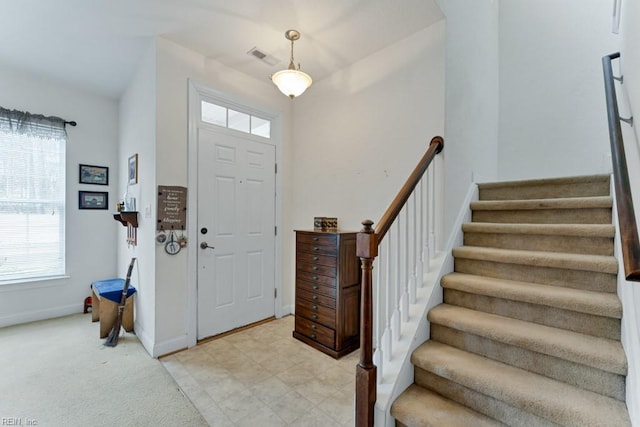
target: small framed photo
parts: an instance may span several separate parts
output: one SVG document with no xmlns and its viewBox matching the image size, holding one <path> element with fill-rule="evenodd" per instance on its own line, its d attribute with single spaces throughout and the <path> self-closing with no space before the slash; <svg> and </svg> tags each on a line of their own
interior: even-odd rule
<svg viewBox="0 0 640 427">
<path fill-rule="evenodd" d="M 108 192 L 101 192 L 79 191 L 79 209 L 89 209 L 108 210 Z"/>
<path fill-rule="evenodd" d="M 79 164 L 79 183 L 86 184 L 104 185 L 108 185 L 109 173 L 109 169 L 108 167 L 89 165 Z"/>
<path fill-rule="evenodd" d="M 128 158 L 128 183 L 131 184 L 136 184 L 138 181 L 138 155 L 137 153 Z"/>
</svg>

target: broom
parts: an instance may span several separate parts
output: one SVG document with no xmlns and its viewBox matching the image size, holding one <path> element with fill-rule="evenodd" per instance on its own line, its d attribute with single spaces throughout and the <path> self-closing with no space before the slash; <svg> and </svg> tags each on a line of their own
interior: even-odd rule
<svg viewBox="0 0 640 427">
<path fill-rule="evenodd" d="M 131 261 L 127 273 L 126 278 L 121 296 L 120 301 L 118 308 L 118 314 L 113 326 L 104 344 L 105 346 L 114 347 L 117 345 L 121 327 L 122 323 L 123 314 L 126 302 L 129 285 L 133 267 L 136 260 L 135 256 Z"/>
</svg>

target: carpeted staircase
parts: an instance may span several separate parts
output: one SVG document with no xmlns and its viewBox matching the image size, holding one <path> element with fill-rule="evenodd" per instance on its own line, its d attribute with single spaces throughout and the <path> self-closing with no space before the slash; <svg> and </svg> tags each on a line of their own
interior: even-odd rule
<svg viewBox="0 0 640 427">
<path fill-rule="evenodd" d="M 612 201 L 608 176 L 595 176 L 483 184 L 479 185 L 479 201 L 471 203 L 472 223 L 464 225 L 464 246 L 454 249 L 455 271 L 441 279 L 445 302 L 428 312 L 432 337 L 413 352 L 414 382 L 394 403 L 391 412 L 400 426 L 601 426 L 630 426 L 625 400 L 626 359 L 620 340 L 621 305 L 616 294 L 617 262 L 613 255 Z"/>
</svg>

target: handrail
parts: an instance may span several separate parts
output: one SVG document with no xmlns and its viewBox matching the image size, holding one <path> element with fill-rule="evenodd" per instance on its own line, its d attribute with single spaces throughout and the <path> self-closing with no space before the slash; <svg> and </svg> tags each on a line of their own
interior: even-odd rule
<svg viewBox="0 0 640 427">
<path fill-rule="evenodd" d="M 400 213 L 436 155 L 441 152 L 444 146 L 443 137 L 437 136 L 432 139 L 426 152 L 397 195 L 384 213 L 375 230 L 372 227 L 373 221 L 367 219 L 362 222 L 364 228 L 358 233 L 356 251 L 362 262 L 361 297 L 360 352 L 360 360 L 356 368 L 356 427 L 373 426 L 374 420 L 374 407 L 376 400 L 376 387 L 377 371 L 376 366 L 373 362 L 373 278 L 372 273 L 374 260 L 378 254 L 378 248 L 384 237 Z"/>
<path fill-rule="evenodd" d="M 411 194 L 427 169 L 434 157 L 441 152 L 444 146 L 444 140 L 441 136 L 436 136 L 431 139 L 428 149 L 412 173 L 408 178 L 406 182 L 387 209 L 381 218 L 376 228 L 375 233 L 378 237 L 378 244 L 380 243 L 405 204 Z"/>
<path fill-rule="evenodd" d="M 640 241 L 638 237 L 638 233 L 630 183 L 620 121 L 627 121 L 627 119 L 622 119 L 619 114 L 615 85 L 611 62 L 612 60 L 620 57 L 620 53 L 613 53 L 602 58 L 605 91 L 612 159 L 613 174 L 618 216 L 621 238 L 622 253 L 626 280 L 640 282 Z"/>
</svg>

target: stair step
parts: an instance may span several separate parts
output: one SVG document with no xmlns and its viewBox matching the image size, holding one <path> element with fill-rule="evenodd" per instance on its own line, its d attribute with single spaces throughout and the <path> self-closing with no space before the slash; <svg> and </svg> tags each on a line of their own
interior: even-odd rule
<svg viewBox="0 0 640 427">
<path fill-rule="evenodd" d="M 505 425 L 424 388 L 414 384 L 407 388 L 392 405 L 391 414 L 401 426 L 409 426 L 438 427 L 442 426 L 455 427 L 497 427 Z"/>
<path fill-rule="evenodd" d="M 432 323 L 430 330 L 431 340 L 435 341 L 494 360 L 563 382 L 619 400 L 625 401 L 625 376 L 605 371 L 522 348 L 516 347 L 480 336 Z"/>
<path fill-rule="evenodd" d="M 473 222 L 511 223 L 588 224 L 611 224 L 611 216 L 612 198 L 608 196 L 598 196 L 596 197 L 586 197 L 516 200 L 492 201 L 477 201 L 470 204 Z"/>
<path fill-rule="evenodd" d="M 564 383 L 492 360 L 433 341 L 429 341 L 417 348 L 411 359 L 416 366 L 416 384 L 430 388 L 429 384 L 421 384 L 419 370 L 423 370 L 504 403 L 520 412 L 526 412 L 558 424 L 568 426 L 631 426 L 626 407 L 623 402 Z M 504 411 L 497 411 L 487 414 L 492 408 L 475 405 L 471 399 L 465 399 L 464 394 L 457 394 L 458 402 L 491 417 L 513 425 L 513 419 L 504 419 Z"/>
<path fill-rule="evenodd" d="M 467 387 L 423 369 L 416 367 L 415 370 L 414 380 L 415 384 L 433 391 L 438 394 L 455 402 L 473 409 L 491 418 L 501 421 L 510 426 L 559 427 L 559 424 L 555 423 L 526 411 L 508 404 L 501 400 L 492 397 L 483 393 Z"/>
<path fill-rule="evenodd" d="M 533 336 L 531 340 L 518 335 L 519 330 L 514 331 L 515 338 L 508 333 L 496 339 L 496 333 L 487 333 L 483 329 L 492 325 L 475 325 L 472 329 L 465 324 L 476 319 L 459 319 L 459 324 L 452 324 L 446 318 L 434 319 L 430 326 L 430 335 L 431 339 L 457 348 L 477 354 L 589 390 L 621 400 L 625 399 L 625 377 L 621 374 L 604 370 L 584 364 L 580 361 L 574 361 L 575 357 L 571 358 L 557 357 L 557 353 L 553 354 L 546 354 L 545 347 L 538 348 L 536 340 L 540 340 L 539 336 Z M 615 342 L 614 346 L 619 347 L 619 342 L 609 338 L 609 342 Z M 449 305 L 448 297 L 445 301 L 449 307 L 458 307 Z M 523 340 L 527 341 L 525 345 L 520 344 Z M 561 353 L 564 349 L 554 349 Z M 554 343 L 544 343 L 549 346 Z"/>
<path fill-rule="evenodd" d="M 615 294 L 609 293 L 586 291 L 575 289 L 484 277 L 460 273 L 451 273 L 442 278 L 441 285 L 444 289 L 444 302 L 448 304 L 563 329 L 594 336 L 618 340 L 621 332 L 621 303 Z"/>
<path fill-rule="evenodd" d="M 622 313 L 622 306 L 618 298 L 615 294 L 536 284 L 503 279 L 490 278 L 460 273 L 452 273 L 443 277 L 441 283 L 443 287 L 471 293 L 502 298 L 517 301 L 554 307 L 572 311 L 617 319 L 621 319 Z"/>
<path fill-rule="evenodd" d="M 613 255 L 613 241 L 615 230 L 614 226 L 610 224 L 529 224 L 489 223 L 478 222 L 463 224 L 462 229 L 464 233 L 464 244 L 470 246 L 492 247 L 505 249 L 540 250 L 555 252 L 578 253 L 600 255 Z"/>
<path fill-rule="evenodd" d="M 496 341 L 577 363 L 620 375 L 626 375 L 627 369 L 625 353 L 619 341 L 582 334 L 519 320 L 445 304 L 441 304 L 430 311 L 427 317 L 430 322 L 490 339 Z"/>
<path fill-rule="evenodd" d="M 574 288 L 602 292 L 616 292 L 617 285 L 616 276 L 618 265 L 616 259 L 611 256 L 559 253 L 555 253 L 539 251 L 528 251 L 468 246 L 454 248 L 453 253 L 455 260 L 455 271 L 475 275 Z"/>
<path fill-rule="evenodd" d="M 501 200 L 524 199 L 559 198 L 578 197 L 603 196 L 610 195 L 610 179 L 609 175 L 592 175 L 577 177 L 540 179 L 511 181 L 492 183 L 482 183 L 478 185 L 480 200 Z"/>
</svg>

